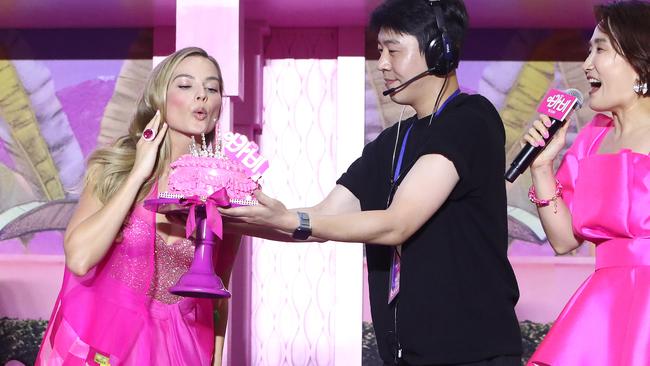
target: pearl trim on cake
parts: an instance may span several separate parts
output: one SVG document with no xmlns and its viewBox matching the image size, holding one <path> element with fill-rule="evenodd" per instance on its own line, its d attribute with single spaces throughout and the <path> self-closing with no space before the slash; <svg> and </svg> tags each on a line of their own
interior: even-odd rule
<svg viewBox="0 0 650 366">
<path fill-rule="evenodd" d="M 230 203 L 245 206 L 257 205 L 258 201 L 254 199 L 229 199 Z M 162 192 L 158 194 L 158 198 L 181 199 L 185 198 L 185 195 L 166 192 Z M 202 201 L 205 201 L 207 198 L 207 196 L 199 196 Z"/>
</svg>

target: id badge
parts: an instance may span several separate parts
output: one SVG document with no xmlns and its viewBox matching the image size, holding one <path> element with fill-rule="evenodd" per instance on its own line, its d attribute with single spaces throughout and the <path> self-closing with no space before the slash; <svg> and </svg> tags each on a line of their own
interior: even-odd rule
<svg viewBox="0 0 650 366">
<path fill-rule="evenodd" d="M 392 255 L 389 284 L 388 300 L 388 304 L 392 303 L 395 298 L 398 294 L 400 289 L 400 254 L 397 247 L 393 251 Z"/>
</svg>

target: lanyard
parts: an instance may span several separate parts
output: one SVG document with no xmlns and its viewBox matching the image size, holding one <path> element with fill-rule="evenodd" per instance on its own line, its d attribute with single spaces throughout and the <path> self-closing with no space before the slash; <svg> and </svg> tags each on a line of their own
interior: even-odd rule
<svg viewBox="0 0 650 366">
<path fill-rule="evenodd" d="M 401 249 L 401 245 L 395 247 L 392 254 L 389 283 L 388 296 L 388 304 L 391 304 L 399 292 L 400 288 Z M 387 203 L 387 208 L 390 204 L 390 201 L 397 186 L 396 183 L 399 177 L 405 151 L 406 144 L 412 128 L 415 122 L 407 129 L 402 144 L 397 164 L 394 173 L 393 179 L 391 183 L 391 191 Z M 437 117 L 451 100 L 460 94 L 460 90 L 456 90 L 440 107 L 430 118 Z M 397 320 L 397 305 L 395 305 L 395 323 Z"/>
<path fill-rule="evenodd" d="M 401 172 L 400 172 L 407 142 L 409 136 L 412 128 L 414 126 L 415 122 L 407 129 L 401 146 L 400 151 L 397 163 L 394 173 L 392 183 L 397 182 Z M 460 94 L 460 90 L 458 89 L 449 96 L 435 113 L 432 117 L 436 117 L 440 114 L 450 101 Z"/>
</svg>

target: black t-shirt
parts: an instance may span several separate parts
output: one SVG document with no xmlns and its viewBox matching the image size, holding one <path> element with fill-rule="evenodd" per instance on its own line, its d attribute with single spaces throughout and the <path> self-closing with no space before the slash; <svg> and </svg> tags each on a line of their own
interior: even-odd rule
<svg viewBox="0 0 650 366">
<path fill-rule="evenodd" d="M 402 247 L 400 293 L 392 304 L 388 305 L 388 284 L 392 247 L 379 245 L 366 245 L 372 318 L 381 357 L 387 362 L 393 361 L 397 341 L 401 346 L 403 358 L 410 364 L 444 364 L 476 361 L 501 355 L 521 355 L 521 337 L 514 309 L 519 296 L 516 280 L 507 257 L 507 221 L 505 183 L 503 176 L 505 161 L 505 134 L 503 124 L 497 112 L 488 100 L 479 95 L 460 94 L 429 124 L 429 116 L 419 120 L 415 117 L 402 122 L 397 154 L 406 130 L 413 125 L 406 147 L 402 168 L 402 178 L 419 157 L 426 154 L 441 154 L 453 163 L 460 179 L 444 204 Z M 364 148 L 362 156 L 352 164 L 337 182 L 347 188 L 359 199 L 362 210 L 385 210 L 390 189 L 391 165 L 397 130 L 395 125 L 384 131 Z M 436 182 L 430 182 L 431 189 L 435 189 Z"/>
</svg>

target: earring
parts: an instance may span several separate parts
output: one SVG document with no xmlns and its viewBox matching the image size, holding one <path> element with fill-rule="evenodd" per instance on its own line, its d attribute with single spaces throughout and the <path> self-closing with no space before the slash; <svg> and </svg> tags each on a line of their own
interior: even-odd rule
<svg viewBox="0 0 650 366">
<path fill-rule="evenodd" d="M 637 80 L 633 87 L 633 89 L 636 93 L 640 95 L 644 95 L 647 93 L 648 89 L 648 85 L 647 83 L 643 83 L 643 84 L 638 80 Z"/>
</svg>

